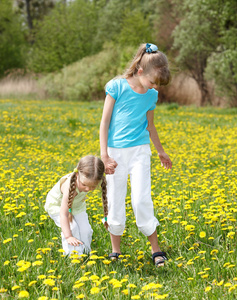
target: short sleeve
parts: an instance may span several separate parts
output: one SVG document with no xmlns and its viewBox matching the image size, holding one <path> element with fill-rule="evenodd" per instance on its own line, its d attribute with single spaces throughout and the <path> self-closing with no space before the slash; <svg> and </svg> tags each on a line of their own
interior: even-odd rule
<svg viewBox="0 0 237 300">
<path fill-rule="evenodd" d="M 108 94 L 116 100 L 117 100 L 118 94 L 118 88 L 116 82 L 113 80 L 109 81 L 106 85 L 105 89 L 106 93 L 106 95 Z"/>
<path fill-rule="evenodd" d="M 152 104 L 149 110 L 154 110 L 156 107 L 156 105 L 158 101 L 158 93 L 159 92 L 155 91 L 157 93 L 154 93 L 153 100 Z"/>
</svg>

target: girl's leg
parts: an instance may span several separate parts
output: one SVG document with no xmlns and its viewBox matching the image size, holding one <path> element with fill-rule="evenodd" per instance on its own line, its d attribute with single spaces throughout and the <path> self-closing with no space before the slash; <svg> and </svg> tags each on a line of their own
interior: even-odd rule
<svg viewBox="0 0 237 300">
<path fill-rule="evenodd" d="M 70 224 L 70 228 L 72 232 L 72 235 L 79 240 L 80 240 L 85 244 L 75 247 L 69 244 L 65 238 L 63 233 L 61 231 L 62 243 L 62 247 L 65 252 L 66 255 L 70 254 L 74 251 L 77 251 L 79 255 L 83 254 L 85 251 L 86 253 L 90 252 L 90 246 L 93 232 L 89 223 L 87 214 L 86 212 L 82 212 L 82 213 L 73 217 L 73 220 Z M 54 221 L 57 226 L 61 228 L 60 220 L 60 216 L 56 215 L 52 216 L 50 214 L 50 216 Z M 82 236 L 83 238 L 85 240 L 82 240 Z M 80 221 L 77 220 L 80 219 Z"/>
<path fill-rule="evenodd" d="M 89 222 L 87 213 L 85 211 L 73 216 L 74 220 L 75 221 L 77 226 L 76 226 L 74 230 L 72 230 L 72 234 L 81 241 L 83 242 L 83 245 L 79 245 L 80 249 L 83 253 L 89 253 L 91 250 L 91 244 L 93 231 Z"/>
<path fill-rule="evenodd" d="M 150 154 L 151 154 L 149 145 L 137 146 L 134 152 L 134 156 L 130 159 L 130 168 L 129 170 L 131 183 L 132 197 L 132 204 L 134 213 L 136 218 L 136 222 L 139 229 L 148 239 L 150 241 L 152 250 L 151 249 L 152 254 L 156 252 L 161 252 L 158 242 L 156 227 L 160 224 L 154 214 L 153 203 L 151 197 L 151 191 L 150 168 Z M 157 261 L 163 258 L 159 256 L 154 259 Z M 160 267 L 163 264 L 159 264 Z"/>
<path fill-rule="evenodd" d="M 158 244 L 157 232 L 155 229 L 155 231 L 152 235 L 148 236 L 148 240 L 150 241 L 151 247 L 152 249 L 151 250 L 152 254 L 156 252 L 161 252 L 161 250 Z M 162 257 L 160 256 L 158 256 L 154 258 L 155 262 L 156 262 L 162 259 Z M 159 263 L 159 266 L 164 266 L 164 263 Z"/>
<path fill-rule="evenodd" d="M 150 154 L 151 154 L 149 145 L 135 146 L 132 154 L 130 158 L 129 169 L 131 185 L 131 198 L 133 210 L 136 218 L 136 223 L 140 231 L 146 236 L 151 236 L 155 232 L 156 228 L 159 224 L 158 219 L 154 216 L 154 212 L 153 203 L 151 197 L 151 189 L 150 166 Z"/>
<path fill-rule="evenodd" d="M 121 236 L 117 236 L 112 234 L 111 232 L 110 235 L 112 247 L 112 252 L 115 253 L 113 252 L 121 254 L 120 247 L 121 240 Z"/>
<path fill-rule="evenodd" d="M 109 230 L 111 239 L 112 247 L 112 252 L 121 253 L 120 250 L 121 235 L 122 235 L 125 228 L 126 216 L 125 205 L 125 201 L 127 190 L 127 180 L 128 176 L 126 154 L 126 149 L 108 148 L 109 156 L 113 157 L 113 158 L 118 164 L 114 174 L 106 176 L 107 184 L 108 211 L 108 218 Z"/>
</svg>

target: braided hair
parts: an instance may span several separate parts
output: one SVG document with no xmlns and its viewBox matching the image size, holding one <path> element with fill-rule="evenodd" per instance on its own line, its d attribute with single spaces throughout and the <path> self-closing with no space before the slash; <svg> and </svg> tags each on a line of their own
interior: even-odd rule
<svg viewBox="0 0 237 300">
<path fill-rule="evenodd" d="M 92 155 L 88 155 L 80 159 L 80 160 L 77 166 L 71 176 L 69 190 L 68 204 L 69 214 L 69 221 L 72 222 L 72 215 L 71 211 L 72 205 L 74 199 L 74 195 L 76 188 L 77 172 L 79 172 L 79 176 L 83 176 L 89 180 L 94 181 L 98 181 L 102 180 L 101 186 L 102 190 L 102 198 L 103 204 L 105 221 L 104 224 L 107 230 L 108 226 L 107 219 L 108 212 L 107 191 L 107 185 L 106 180 L 104 174 L 105 169 L 104 164 L 101 159 Z"/>
</svg>

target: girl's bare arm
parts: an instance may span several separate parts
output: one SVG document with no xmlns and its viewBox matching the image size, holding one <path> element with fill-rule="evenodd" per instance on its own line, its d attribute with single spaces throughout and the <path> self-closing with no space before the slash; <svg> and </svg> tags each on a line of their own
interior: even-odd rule
<svg viewBox="0 0 237 300">
<path fill-rule="evenodd" d="M 101 158 L 105 165 L 105 173 L 108 174 L 113 174 L 117 165 L 113 158 L 109 157 L 107 150 L 108 134 L 109 127 L 113 110 L 115 101 L 113 97 L 112 97 L 108 94 L 105 99 L 104 107 L 100 126 L 100 138 Z"/>
<path fill-rule="evenodd" d="M 169 157 L 165 152 L 159 138 L 156 128 L 154 124 L 154 110 L 152 110 L 147 112 L 148 125 L 147 130 L 149 131 L 150 137 L 158 153 L 159 157 L 161 161 L 161 165 L 165 167 L 163 168 L 170 169 L 172 168 L 172 163 Z"/>
<path fill-rule="evenodd" d="M 84 244 L 73 236 L 70 227 L 69 216 L 68 203 L 68 199 L 69 189 L 70 179 L 67 179 L 63 185 L 62 184 L 61 190 L 63 194 L 63 197 L 60 210 L 60 222 L 62 231 L 69 244 L 73 246 L 77 246 L 80 244 Z"/>
</svg>

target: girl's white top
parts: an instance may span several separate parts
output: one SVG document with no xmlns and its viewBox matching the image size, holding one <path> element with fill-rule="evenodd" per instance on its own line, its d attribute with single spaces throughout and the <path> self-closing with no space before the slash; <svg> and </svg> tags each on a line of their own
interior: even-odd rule
<svg viewBox="0 0 237 300">
<path fill-rule="evenodd" d="M 47 211 L 49 215 L 58 215 L 60 212 L 61 204 L 63 196 L 63 195 L 61 191 L 61 185 L 73 174 L 71 173 L 70 173 L 61 178 L 52 189 L 48 193 L 46 198 L 46 202 L 44 207 L 46 211 Z M 72 213 L 73 215 L 78 214 L 86 210 L 85 195 L 86 197 L 87 192 L 80 192 L 76 186 L 76 190 L 77 194 L 74 199 L 73 201 L 72 208 Z"/>
</svg>

